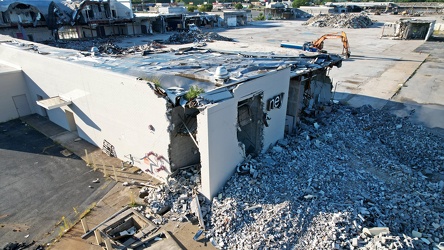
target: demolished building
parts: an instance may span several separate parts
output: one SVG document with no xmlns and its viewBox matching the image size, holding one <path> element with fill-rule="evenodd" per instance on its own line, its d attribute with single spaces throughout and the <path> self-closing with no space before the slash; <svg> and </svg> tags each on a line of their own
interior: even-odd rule
<svg viewBox="0 0 444 250">
<path fill-rule="evenodd" d="M 384 24 L 381 37 L 384 38 L 389 38 L 405 40 L 409 40 L 414 39 L 427 41 L 433 34 L 436 20 L 426 20 L 410 18 L 402 18 L 398 20 L 399 21 L 386 23 Z"/>
<path fill-rule="evenodd" d="M 161 7 L 157 13 L 133 13 L 130 0 L 114 0 L 100 1 L 96 0 L 72 1 L 19 1 L 5 0 L 0 2 L 0 34 L 8 35 L 15 38 L 37 42 L 72 39 L 86 39 L 98 37 L 102 38 L 111 36 L 136 35 L 159 33 L 164 33 L 170 31 L 183 31 L 191 24 L 201 27 L 213 27 L 226 25 L 227 21 L 214 14 L 200 13 L 188 13 L 184 8 L 172 7 Z M 246 23 L 246 18 L 240 22 L 238 17 L 236 23 Z"/>
<path fill-rule="evenodd" d="M 296 127 L 301 110 L 308 112 L 317 105 L 331 101 L 332 84 L 327 72 L 334 66 L 341 67 L 342 59 L 339 55 L 327 54 L 293 57 L 256 54 L 225 53 L 192 48 L 186 48 L 171 52 L 166 51 L 145 56 L 141 54 L 118 56 L 99 55 L 95 53 L 80 53 L 74 50 L 56 48 L 3 37 L 0 44 L 2 100 L 0 122 L 34 113 L 41 115 L 67 130 L 77 133 L 79 137 L 103 149 L 107 154 L 129 162 L 146 172 L 162 180 L 181 168 L 196 165 L 200 166 L 201 182 L 201 191 L 208 199 L 213 197 L 235 170 L 236 166 L 248 157 L 259 155 L 284 136 L 285 129 L 290 132 Z"/>
<path fill-rule="evenodd" d="M 0 1 L 0 33 L 21 39 L 33 41 L 40 41 L 75 38 L 102 36 L 114 34 L 129 34 L 128 29 L 132 27 L 133 13 L 131 7 L 131 2 L 127 0 L 89 1 L 30 1 L 25 0 L 20 2 L 8 0 Z"/>
</svg>

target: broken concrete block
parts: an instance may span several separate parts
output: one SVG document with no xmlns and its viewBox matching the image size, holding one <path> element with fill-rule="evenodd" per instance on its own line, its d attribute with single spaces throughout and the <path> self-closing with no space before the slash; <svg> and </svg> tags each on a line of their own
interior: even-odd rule
<svg viewBox="0 0 444 250">
<path fill-rule="evenodd" d="M 421 238 L 422 237 L 422 233 L 418 232 L 419 231 L 412 230 L 412 237 L 417 238 Z"/>
<path fill-rule="evenodd" d="M 368 235 L 374 236 L 378 235 L 382 233 L 386 234 L 390 233 L 389 228 L 387 227 L 375 227 L 371 228 L 364 228 L 362 232 Z"/>
<path fill-rule="evenodd" d="M 252 210 L 263 207 L 260 205 L 254 205 L 256 206 L 252 206 L 244 209 L 244 211 L 248 211 Z"/>
<path fill-rule="evenodd" d="M 359 246 L 358 239 L 359 238 L 353 238 L 352 241 L 352 246 L 357 247 Z"/>
<path fill-rule="evenodd" d="M 421 238 L 421 242 L 422 241 L 428 245 L 432 244 L 431 243 L 428 239 L 424 238 Z"/>
</svg>

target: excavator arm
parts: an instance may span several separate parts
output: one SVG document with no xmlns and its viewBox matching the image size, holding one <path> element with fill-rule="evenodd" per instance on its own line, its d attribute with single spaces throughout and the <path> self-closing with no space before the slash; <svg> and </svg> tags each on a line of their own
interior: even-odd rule
<svg viewBox="0 0 444 250">
<path fill-rule="evenodd" d="M 347 58 L 349 58 L 351 53 L 348 41 L 348 39 L 345 32 L 341 31 L 343 32 L 340 34 L 336 33 L 330 34 L 325 34 L 315 41 L 313 41 L 311 46 L 319 50 L 323 50 L 324 40 L 329 39 L 341 39 L 341 40 L 343 44 L 343 50 L 342 54 Z"/>
</svg>

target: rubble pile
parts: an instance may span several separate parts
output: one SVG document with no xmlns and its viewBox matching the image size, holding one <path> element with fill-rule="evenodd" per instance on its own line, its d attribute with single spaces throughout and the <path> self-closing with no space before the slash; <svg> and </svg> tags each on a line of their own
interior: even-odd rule
<svg viewBox="0 0 444 250">
<path fill-rule="evenodd" d="M 355 29 L 362 28 L 366 28 L 370 27 L 373 23 L 371 19 L 367 15 L 363 14 L 354 14 L 343 13 L 339 14 L 320 14 L 309 19 L 302 25 L 308 25 L 316 27 L 322 27 L 345 28 L 351 28 Z"/>
<path fill-rule="evenodd" d="M 164 41 L 165 44 L 179 44 L 196 43 L 200 43 L 216 41 L 235 41 L 231 38 L 225 37 L 218 34 L 214 32 L 203 32 L 199 30 L 189 30 L 191 31 L 183 32 L 179 32 L 175 33 L 169 37 L 169 38 Z"/>
<path fill-rule="evenodd" d="M 157 51 L 160 49 L 162 49 L 166 47 L 154 41 L 146 44 L 133 46 L 128 48 L 123 48 L 111 42 L 109 42 L 102 44 L 98 47 L 100 53 L 102 53 L 110 55 L 129 54 L 140 53 L 140 52 L 145 55 L 145 54 Z"/>
<path fill-rule="evenodd" d="M 297 134 L 281 140 L 258 158 L 249 160 L 239 166 L 237 171 L 226 184 L 222 192 L 212 200 L 210 221 L 206 221 L 208 231 L 204 234 L 215 246 L 225 249 L 444 249 L 444 143 L 442 138 L 432 134 L 422 126 L 411 124 L 407 118 L 394 117 L 386 111 L 373 109 L 369 106 L 357 108 L 330 106 L 315 117 L 304 118 Z"/>
<path fill-rule="evenodd" d="M 185 222 L 195 218 L 195 216 L 191 206 L 193 198 L 197 196 L 200 201 L 200 204 L 205 206 L 201 210 L 203 216 L 207 216 L 209 212 L 209 202 L 204 200 L 202 196 L 199 196 L 197 190 L 201 183 L 200 178 L 200 173 L 198 167 L 194 167 L 180 170 L 168 178 L 167 182 L 154 186 L 140 184 L 139 197 L 144 200 L 146 206 L 142 206 L 136 209 L 156 224 L 161 225 L 171 221 Z M 137 185 L 137 183 L 133 183 L 133 185 Z"/>
<path fill-rule="evenodd" d="M 88 40 L 83 40 L 61 41 L 57 42 L 51 41 L 46 44 L 57 47 L 64 48 L 74 49 L 83 52 L 81 53 L 87 55 L 91 52 L 110 55 L 120 55 L 140 53 L 144 55 L 151 53 L 157 52 L 165 48 L 165 46 L 155 41 L 150 42 L 142 45 L 137 45 L 126 48 L 125 47 L 121 47 L 115 44 L 118 40 L 110 38 L 105 39 L 101 38 L 96 38 Z"/>
</svg>

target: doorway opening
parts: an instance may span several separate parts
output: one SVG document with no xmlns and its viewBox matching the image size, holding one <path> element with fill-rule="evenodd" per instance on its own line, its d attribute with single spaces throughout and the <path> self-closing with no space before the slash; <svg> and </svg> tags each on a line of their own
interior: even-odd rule
<svg viewBox="0 0 444 250">
<path fill-rule="evenodd" d="M 180 168 L 200 164 L 200 153 L 196 138 L 197 130 L 197 115 L 199 110 L 192 108 L 184 108 L 180 106 L 173 108 L 171 112 L 170 140 L 169 151 L 171 162 L 171 170 L 173 171 Z"/>
<path fill-rule="evenodd" d="M 264 114 L 263 110 L 262 93 L 253 96 L 247 99 L 243 100 L 238 103 L 238 126 L 237 137 L 239 142 L 243 144 L 245 151 L 245 156 L 251 155 L 251 156 L 255 157 L 261 152 L 263 145 L 263 124 L 262 119 Z"/>
</svg>

